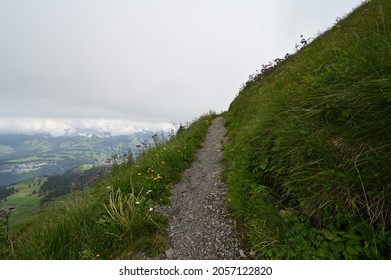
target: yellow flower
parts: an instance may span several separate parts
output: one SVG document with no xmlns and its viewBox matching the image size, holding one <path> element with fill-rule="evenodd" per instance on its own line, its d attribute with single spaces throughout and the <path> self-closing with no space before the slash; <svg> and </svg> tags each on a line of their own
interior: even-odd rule
<svg viewBox="0 0 391 280">
<path fill-rule="evenodd" d="M 141 173 L 136 174 L 139 176 L 140 176 L 143 174 Z"/>
<path fill-rule="evenodd" d="M 157 175 L 153 180 L 155 181 L 162 178 L 159 173 L 158 175 L 157 173 Z"/>
</svg>

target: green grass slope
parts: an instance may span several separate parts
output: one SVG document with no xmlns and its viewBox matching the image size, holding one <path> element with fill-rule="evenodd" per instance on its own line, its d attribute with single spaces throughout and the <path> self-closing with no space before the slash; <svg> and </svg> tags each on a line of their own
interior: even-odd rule
<svg viewBox="0 0 391 280">
<path fill-rule="evenodd" d="M 228 199 L 249 247 L 261 258 L 284 259 L 377 259 L 390 258 L 391 202 L 391 1 L 373 0 L 364 4 L 301 50 L 278 64 L 273 70 L 261 77 L 255 76 L 245 85 L 231 105 L 226 115 L 229 141 L 225 149 L 226 178 L 229 188 Z"/>
</svg>

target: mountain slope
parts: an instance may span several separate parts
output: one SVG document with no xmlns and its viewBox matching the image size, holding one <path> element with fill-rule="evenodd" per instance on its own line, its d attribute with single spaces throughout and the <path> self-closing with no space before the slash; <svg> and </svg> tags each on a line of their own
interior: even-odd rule
<svg viewBox="0 0 391 280">
<path fill-rule="evenodd" d="M 229 186 L 229 201 L 237 219 L 245 229 L 244 234 L 249 246 L 261 257 L 272 258 L 329 258 L 333 259 L 346 258 L 389 258 L 391 243 L 390 233 L 391 227 L 391 65 L 391 2 L 382 0 L 373 0 L 364 4 L 325 33 L 293 55 L 279 62 L 276 67 L 269 67 L 249 80 L 231 105 L 226 115 L 230 139 L 225 149 L 226 179 Z"/>
<path fill-rule="evenodd" d="M 157 256 L 165 250 L 167 243 L 164 231 L 166 223 L 166 219 L 155 211 L 156 206 L 169 202 L 170 189 L 179 180 L 182 172 L 190 166 L 207 133 L 208 128 L 215 115 L 211 114 L 201 117 L 185 127 L 181 127 L 179 131 L 168 140 L 161 139 L 157 136 L 153 136 L 154 145 L 145 145 L 150 148 L 140 150 L 141 154 L 135 159 L 130 154 L 123 160 L 119 158 L 113 158 L 111 173 L 85 188 L 75 190 L 64 199 L 45 204 L 34 218 L 34 223 L 16 229 L 13 225 L 19 223 L 20 218 L 15 211 L 22 206 L 15 201 L 16 210 L 1 209 L 0 223 L 4 223 L 5 227 L 0 227 L 0 258 L 9 259 L 111 259 L 136 258 L 140 255 Z M 58 183 L 55 177 L 47 186 L 47 192 Z M 40 190 L 45 191 L 45 187 Z"/>
</svg>

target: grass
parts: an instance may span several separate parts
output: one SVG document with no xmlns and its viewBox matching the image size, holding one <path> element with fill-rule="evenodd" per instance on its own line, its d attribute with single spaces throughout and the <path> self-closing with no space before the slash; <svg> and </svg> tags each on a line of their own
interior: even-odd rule
<svg viewBox="0 0 391 280">
<path fill-rule="evenodd" d="M 9 205 L 15 205 L 18 207 L 12 211 L 12 215 L 9 220 L 10 220 L 10 228 L 14 230 L 27 223 L 32 222 L 34 218 L 37 214 L 40 203 L 40 197 L 38 196 L 40 187 L 42 186 L 46 179 L 47 178 L 42 178 L 38 180 L 34 179 L 28 180 L 17 184 L 12 186 L 17 192 L 7 197 L 7 199 L 0 202 L 0 209 L 2 209 Z"/>
<path fill-rule="evenodd" d="M 195 155 L 207 133 L 207 129 L 214 116 L 213 114 L 200 117 L 168 141 L 154 137 L 157 145 L 142 151 L 142 155 L 134 161 L 131 157 L 121 163 L 114 162 L 111 174 L 88 189 L 72 193 L 64 200 L 48 204 L 33 223 L 13 233 L 13 246 L 9 246 L 6 239 L 0 245 L 0 254 L 2 259 L 122 259 L 137 258 L 138 254 L 145 254 L 152 257 L 164 252 L 167 241 L 164 235 L 165 219 L 155 211 L 156 206 L 169 202 L 170 188 L 180 179 L 181 173 L 191 165 Z"/>
<path fill-rule="evenodd" d="M 391 224 L 390 205 L 391 193 L 391 29 L 391 5 L 390 1 L 374 0 L 364 4 L 301 50 L 281 62 L 268 73 L 259 78 L 254 78 L 247 82 L 226 113 L 229 141 L 225 148 L 226 178 L 229 188 L 228 198 L 237 220 L 241 225 L 246 242 L 261 258 L 294 259 L 390 259 L 391 240 L 390 236 Z"/>
<path fill-rule="evenodd" d="M 73 172 L 74 173 L 79 174 L 85 171 L 89 170 L 93 168 L 93 165 L 91 164 L 85 164 L 81 165 L 77 167 L 72 170 Z"/>
</svg>

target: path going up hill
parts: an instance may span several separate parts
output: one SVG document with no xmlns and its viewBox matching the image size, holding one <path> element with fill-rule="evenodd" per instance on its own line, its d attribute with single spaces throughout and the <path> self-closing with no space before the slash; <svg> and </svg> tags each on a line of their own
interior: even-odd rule
<svg viewBox="0 0 391 280">
<path fill-rule="evenodd" d="M 181 181 L 175 185 L 172 191 L 171 204 L 162 210 L 169 219 L 167 231 L 172 247 L 165 252 L 168 259 L 239 259 L 240 245 L 235 232 L 232 227 L 224 201 L 225 187 L 221 180 L 221 176 L 223 168 L 221 163 L 222 155 L 222 147 L 225 131 L 223 117 L 217 117 L 212 123 L 208 130 L 208 134 L 202 147 L 198 152 L 195 160 L 191 167 L 183 173 Z"/>
</svg>

